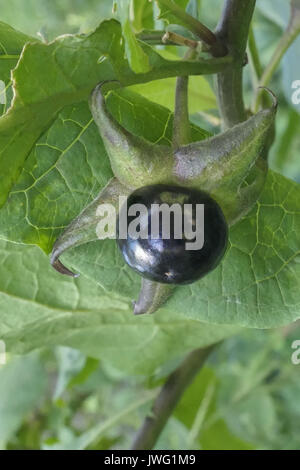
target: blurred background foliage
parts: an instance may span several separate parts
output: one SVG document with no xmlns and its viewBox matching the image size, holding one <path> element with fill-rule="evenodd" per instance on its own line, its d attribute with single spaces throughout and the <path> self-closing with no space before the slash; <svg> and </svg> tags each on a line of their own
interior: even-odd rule
<svg viewBox="0 0 300 470">
<path fill-rule="evenodd" d="M 173 362 L 165 365 L 150 377 L 129 377 L 105 364 L 83 356 L 79 351 L 58 346 L 55 350 L 32 353 L 26 356 L 11 358 L 6 366 L 0 366 L 0 446 L 5 449 L 128 449 L 146 413 L 150 411 L 151 403 L 166 375 L 177 365 Z M 157 443 L 156 449 L 209 449 L 232 449 L 236 450 L 259 449 L 299 449 L 299 433 L 300 407 L 299 403 L 300 381 L 299 367 L 291 363 L 292 342 L 299 337 L 300 328 L 289 328 L 282 331 L 248 331 L 237 337 L 227 340 L 211 357 L 193 384 L 188 388 Z"/>
<path fill-rule="evenodd" d="M 8 357 L 8 364 L 0 367 L 0 447 L 4 449 L 128 449 L 135 433 L 149 409 L 153 398 L 166 375 L 177 366 L 174 362 L 164 365 L 151 377 L 129 377 L 101 362 L 84 356 L 80 352 L 64 347 L 60 347 L 20 357 Z M 291 361 L 293 339 L 300 339 L 300 327 L 296 324 L 279 331 L 247 330 L 238 337 L 229 339 L 212 355 L 205 368 L 185 394 L 157 444 L 157 449 L 300 449 L 299 427 L 300 417 L 300 366 L 293 365 Z M 95 28 L 100 21 L 111 16 L 113 0 L 0 0 L 1 20 L 30 35 L 49 42 L 59 35 L 67 33 L 86 33 Z M 300 107 L 292 104 L 292 82 L 300 79 L 300 38 L 285 57 L 270 86 L 279 97 L 280 104 L 277 122 L 277 138 L 270 155 L 270 167 L 300 183 Z M 258 0 L 253 26 L 262 64 L 267 64 L 287 24 L 289 16 L 289 0 Z M 215 134 L 220 130 L 212 81 L 192 79 L 191 87 L 192 119 Z M 174 80 L 165 80 L 162 94 L 162 82 L 140 87 L 138 91 L 151 99 L 172 108 L 174 93 Z M 154 18 L 146 0 L 134 0 L 139 12 L 133 24 L 137 32 L 144 28 L 163 28 L 162 23 Z M 200 19 L 214 29 L 223 4 L 223 0 L 202 0 L 198 2 Z M 255 87 L 249 66 L 245 71 L 246 102 L 250 106 Z M 167 47 L 162 53 L 182 54 L 177 47 Z"/>
</svg>

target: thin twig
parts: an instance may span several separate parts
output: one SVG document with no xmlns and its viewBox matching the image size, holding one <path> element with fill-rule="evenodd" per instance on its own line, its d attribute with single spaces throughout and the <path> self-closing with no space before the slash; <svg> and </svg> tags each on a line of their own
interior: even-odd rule
<svg viewBox="0 0 300 470">
<path fill-rule="evenodd" d="M 188 449 L 193 449 L 195 445 L 203 425 L 213 398 L 216 390 L 216 380 L 209 384 L 205 392 L 205 394 L 201 402 L 200 406 L 198 410 L 191 429 L 189 433 L 187 441 L 188 441 L 188 446 L 187 444 Z"/>
<path fill-rule="evenodd" d="M 185 77 L 178 77 L 176 83 L 176 93 L 175 108 L 173 128 L 173 138 L 172 140 L 173 148 L 177 149 L 181 146 L 186 145 L 191 142 L 191 131 L 189 119 L 188 102 L 188 92 L 189 76 Z"/>
<path fill-rule="evenodd" d="M 140 41 L 146 42 L 152 45 L 164 45 L 162 38 L 165 32 L 165 31 L 154 30 L 152 31 L 143 31 L 139 33 L 136 35 L 137 39 L 142 40 Z M 171 43 L 169 44 L 167 45 L 171 45 Z"/>
<path fill-rule="evenodd" d="M 191 142 L 191 130 L 189 118 L 189 106 L 188 99 L 189 101 L 188 93 L 189 77 L 188 76 L 184 77 L 178 77 L 176 83 L 176 88 L 175 107 L 173 129 L 173 138 L 172 140 L 173 148 L 176 149 Z M 188 60 L 193 58 L 195 54 L 195 49 L 189 49 L 185 55 L 184 60 Z"/>
<path fill-rule="evenodd" d="M 259 53 L 256 42 L 254 32 L 252 26 L 250 27 L 249 38 L 248 51 L 250 59 L 252 70 L 252 77 L 254 96 L 254 100 L 252 108 L 255 109 L 255 102 L 259 86 L 260 86 L 260 80 L 263 73 L 263 70 L 259 55 Z M 270 105 L 270 98 L 267 93 L 261 93 L 263 107 L 266 108 Z"/>
<path fill-rule="evenodd" d="M 249 53 L 251 65 L 253 70 L 253 74 L 255 77 L 254 86 L 256 90 L 262 74 L 262 67 L 256 42 L 254 32 L 252 27 L 250 27 L 249 38 Z"/>
<path fill-rule="evenodd" d="M 204 364 L 207 358 L 215 346 L 211 346 L 207 348 L 196 350 L 189 354 L 187 358 L 183 362 L 169 377 L 156 399 L 152 409 L 152 414 L 146 418 L 132 445 L 132 450 L 149 450 L 153 449 L 162 431 L 184 392 L 194 379 Z"/>
<path fill-rule="evenodd" d="M 199 46 L 199 42 L 190 39 L 173 32 L 166 32 L 162 38 L 162 42 L 165 44 L 170 42 L 181 46 L 186 46 L 190 48 L 195 49 Z"/>
</svg>

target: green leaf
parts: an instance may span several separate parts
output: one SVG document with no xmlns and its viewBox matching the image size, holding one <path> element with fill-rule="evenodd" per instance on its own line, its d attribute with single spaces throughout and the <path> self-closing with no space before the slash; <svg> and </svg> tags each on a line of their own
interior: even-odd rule
<svg viewBox="0 0 300 470">
<path fill-rule="evenodd" d="M 10 26 L 5 23 L 0 22 L 0 79 L 6 81 L 10 79 L 10 72 L 15 66 L 19 58 L 19 56 L 23 48 L 24 44 L 30 41 L 37 41 L 37 40 L 18 31 L 14 29 Z"/>
<path fill-rule="evenodd" d="M 258 389 L 251 392 L 251 395 L 238 402 L 233 404 L 227 408 L 224 417 L 230 430 L 244 440 L 253 443 L 257 446 L 261 446 L 262 441 L 267 444 L 269 450 L 271 447 L 271 443 L 275 438 L 279 430 L 279 424 L 276 413 L 275 403 L 268 390 Z M 243 420 L 239 419 L 242 415 Z"/>
<path fill-rule="evenodd" d="M 125 47 L 130 65 L 132 69 L 135 73 L 139 74 L 150 72 L 151 68 L 149 64 L 149 59 L 143 50 L 135 36 L 132 30 L 131 23 L 127 20 L 123 26 L 123 33 L 126 41 L 126 45 Z"/>
<path fill-rule="evenodd" d="M 111 416 L 106 420 L 99 423 L 84 433 L 79 436 L 74 436 L 71 434 L 67 436 L 68 438 L 58 444 L 48 445 L 43 446 L 43 450 L 83 450 L 90 446 L 102 437 L 112 428 L 122 422 L 126 417 L 139 408 L 148 404 L 154 399 L 157 392 L 156 390 L 150 392 L 148 391 L 143 398 L 129 405 L 119 413 Z"/>
<path fill-rule="evenodd" d="M 299 185 L 275 173 L 270 172 L 263 192 L 254 209 L 241 222 L 231 229 L 229 249 L 223 262 L 218 269 L 199 282 L 174 294 L 173 298 L 168 302 L 168 308 L 185 308 L 189 317 L 226 324 L 237 324 L 244 326 L 262 328 L 269 328 L 289 323 L 300 317 L 299 275 L 300 271 L 299 257 L 300 251 L 300 240 L 298 235 L 300 220 L 300 207 L 299 203 L 300 189 Z M 194 305 L 197 298 L 197 306 Z"/>
<path fill-rule="evenodd" d="M 113 282 L 115 289 L 114 293 L 82 275 L 78 280 L 60 276 L 50 267 L 48 257 L 36 247 L 29 247 L 0 241 L 0 254 L 2 261 L 0 268 L 0 338 L 5 341 L 7 352 L 21 354 L 39 347 L 58 345 L 68 346 L 80 350 L 88 356 L 102 359 L 109 362 L 115 367 L 132 373 L 149 374 L 168 360 L 181 355 L 196 348 L 209 345 L 235 333 L 238 328 L 226 327 L 218 328 L 214 325 L 207 325 L 200 322 L 186 319 L 176 313 L 166 312 L 158 316 L 154 315 L 139 317 L 133 316 L 130 298 L 125 299 L 118 291 L 118 286 L 125 282 L 131 290 L 137 291 L 138 286 L 132 284 L 127 272 L 123 278 L 124 271 L 114 243 L 102 247 L 105 251 L 109 250 L 112 256 L 118 262 L 118 268 L 110 273 L 115 277 Z"/>
<path fill-rule="evenodd" d="M 53 395 L 53 399 L 56 400 L 61 397 L 63 393 L 67 388 L 72 380 L 82 371 L 85 365 L 86 361 L 86 357 L 79 351 L 71 348 L 61 347 L 57 347 L 55 352 L 58 364 L 58 374 L 54 392 Z"/>
<path fill-rule="evenodd" d="M 11 186 L 18 176 L 26 158 L 33 144 L 44 130 L 50 125 L 58 110 L 70 102 L 80 101 L 83 87 L 89 87 L 88 83 L 97 82 L 97 74 L 99 70 L 104 73 L 111 69 L 107 63 L 97 65 L 97 61 L 101 53 L 96 47 L 96 38 L 102 35 L 98 30 L 93 36 L 83 37 L 79 42 L 77 37 L 68 36 L 60 39 L 49 45 L 38 43 L 27 45 L 23 51 L 22 58 L 13 73 L 16 95 L 13 107 L 0 119 L 0 141 L 1 145 L 0 158 L 1 175 L 0 179 L 2 188 L 0 203 L 3 203 Z M 88 78 L 84 77 L 83 70 L 89 61 L 94 64 L 94 69 L 89 72 Z M 48 100 L 52 95 L 56 95 L 56 99 Z M 43 86 L 38 85 L 43 82 Z"/>
<path fill-rule="evenodd" d="M 151 69 L 148 56 L 143 50 L 140 44 L 140 42 L 136 37 L 133 30 L 131 23 L 129 19 L 129 0 L 117 0 L 118 10 L 119 16 L 121 20 L 123 34 L 125 41 L 125 49 L 128 59 L 130 66 L 135 73 L 140 74 L 149 72 Z"/>
<path fill-rule="evenodd" d="M 260 199 L 252 211 L 231 229 L 229 248 L 224 260 L 217 269 L 201 280 L 189 286 L 178 288 L 162 309 L 153 316 L 160 318 L 162 312 L 176 313 L 195 320 L 226 325 L 236 325 L 253 328 L 271 328 L 291 323 L 300 317 L 300 265 L 299 261 L 300 249 L 300 241 L 298 235 L 300 220 L 300 189 L 299 185 L 273 172 L 269 172 L 265 188 Z M 135 298 L 140 278 L 125 267 L 120 277 L 120 266 L 124 266 L 122 260 L 115 246 L 115 242 L 106 240 L 93 243 L 72 250 L 63 256 L 64 264 L 73 266 L 75 271 L 83 273 L 103 286 L 110 292 L 117 290 L 119 294 L 131 299 Z"/>
<path fill-rule="evenodd" d="M 94 199 L 100 190 L 112 176 L 110 164 L 97 129 L 93 122 L 87 103 L 83 103 L 65 108 L 51 127 L 39 140 L 31 152 L 18 184 L 14 188 L 8 202 L 0 211 L 1 237 L 7 239 L 18 242 L 38 245 L 45 251 L 49 253 L 54 242 L 64 226 L 77 216 L 86 205 Z"/>
<path fill-rule="evenodd" d="M 46 373 L 41 360 L 38 354 L 33 354 L 14 359 L 6 365 L 0 368 L 0 439 L 1 445 L 5 444 L 11 437 L 18 428 L 26 414 L 30 412 L 36 405 L 45 391 L 46 385 Z"/>
<path fill-rule="evenodd" d="M 154 28 L 153 7 L 153 3 L 148 0 L 132 0 L 133 4 L 133 8 L 132 9 L 133 13 L 132 24 L 135 31 L 139 32 L 143 30 L 153 30 Z"/>
<path fill-rule="evenodd" d="M 147 88 L 150 84 L 150 92 L 147 98 L 146 85 L 142 91 L 142 95 L 132 91 L 136 86 L 126 89 L 116 90 L 109 93 L 106 100 L 106 104 L 109 111 L 116 120 L 130 132 L 137 136 L 142 136 L 151 143 L 172 146 L 173 122 L 174 118 L 173 113 L 157 100 L 151 100 L 151 85 L 155 83 L 160 83 L 161 81 L 148 83 Z M 201 141 L 211 136 L 209 132 L 191 123 L 191 136 L 193 142 Z M 174 92 L 172 85 L 169 81 L 174 79 L 166 79 L 161 82 L 166 82 L 164 85 L 168 94 L 170 89 L 172 95 Z"/>
<path fill-rule="evenodd" d="M 138 409 L 150 403 L 154 399 L 156 391 L 152 391 L 147 393 L 141 400 L 136 400 L 119 413 L 110 417 L 106 420 L 101 422 L 79 436 L 72 436 L 74 437 L 65 441 L 61 443 L 43 447 L 48 450 L 82 450 L 86 449 L 102 437 L 112 428 L 117 425 L 121 424 L 127 417 L 129 415 Z"/>
<path fill-rule="evenodd" d="M 150 65 L 155 71 L 140 75 L 133 72 L 124 56 L 124 47 L 121 43 L 121 26 L 116 20 L 104 21 L 92 34 L 75 36 L 69 35 L 63 36 L 49 44 L 37 43 L 27 44 L 23 51 L 21 59 L 13 73 L 15 99 L 12 107 L 0 119 L 0 183 L 1 187 L 0 206 L 4 204 L 11 188 L 18 178 L 33 145 L 43 132 L 47 130 L 59 111 L 66 106 L 88 99 L 91 92 L 98 82 L 105 80 L 119 80 L 124 86 L 152 80 L 158 78 L 181 75 L 188 73 L 199 75 L 211 72 L 215 72 L 221 69 L 231 61 L 227 58 L 196 61 L 168 61 L 164 59 L 147 44 L 141 43 L 144 51 L 148 55 Z"/>
<path fill-rule="evenodd" d="M 160 318 L 162 310 L 170 315 L 177 314 L 204 322 L 262 328 L 269 328 L 290 323 L 300 317 L 299 261 L 300 247 L 297 232 L 300 221 L 300 189 L 298 185 L 270 171 L 262 197 L 251 213 L 231 230 L 231 241 L 227 255 L 220 267 L 205 278 L 190 286 L 179 288 L 165 306 L 155 317 Z M 28 166 L 8 203 L 0 212 L 1 237 L 17 242 L 39 244 L 46 252 L 50 252 L 55 239 L 79 212 L 95 197 L 111 176 L 108 160 L 95 126 L 90 120 L 90 114 L 85 104 L 67 108 L 34 149 L 28 162 Z M 125 266 L 114 241 L 106 240 L 92 243 L 72 250 L 64 256 L 64 262 L 102 286 L 110 296 L 116 295 L 127 303 L 137 298 L 141 278 Z M 146 102 L 138 99 L 136 108 L 130 104 L 133 96 L 125 90 L 126 101 L 114 91 L 109 95 L 108 102 L 111 110 L 128 129 L 138 133 L 147 131 L 147 123 L 151 121 L 152 108 L 148 118 L 145 113 L 143 123 L 140 119 L 134 119 L 134 109 L 140 117 L 147 106 Z M 169 139 L 172 126 L 168 128 L 170 112 L 152 105 L 156 131 L 155 139 L 162 140 L 162 135 Z"/>
<path fill-rule="evenodd" d="M 7 203 L 0 211 L 0 237 L 19 243 L 35 244 L 41 247 L 46 253 L 50 252 L 56 239 L 63 229 L 92 201 L 111 178 L 112 174 L 109 161 L 97 128 L 93 121 L 87 103 L 82 103 L 64 109 L 50 128 L 36 143 L 29 156 L 18 183 L 14 188 Z M 120 119 L 129 131 L 136 135 L 143 135 L 152 142 L 171 146 L 173 116 L 170 111 L 151 102 L 128 90 L 109 93 L 107 101 L 108 109 L 116 119 Z M 201 140 L 210 134 L 191 124 L 193 140 Z"/>
<path fill-rule="evenodd" d="M 239 337 L 233 338 L 217 350 L 212 365 L 215 369 L 220 383 L 218 389 L 218 406 L 214 418 L 222 416 L 226 421 L 232 432 L 245 439 L 251 441 L 258 449 L 292 449 L 298 448 L 297 439 L 297 427 L 296 423 L 299 419 L 299 403 L 295 396 L 299 393 L 300 377 L 291 361 L 291 345 L 294 338 L 299 338 L 299 329 L 297 325 L 289 326 L 289 332 L 283 335 L 282 330 L 260 331 L 244 331 Z"/>
<path fill-rule="evenodd" d="M 181 22 L 180 19 L 171 12 L 164 4 L 159 1 L 161 0 L 156 0 L 160 10 L 159 19 L 163 19 L 166 23 L 171 24 L 178 24 L 186 27 L 185 23 Z M 171 1 L 184 10 L 185 10 L 189 2 L 189 0 L 173 0 Z"/>
</svg>

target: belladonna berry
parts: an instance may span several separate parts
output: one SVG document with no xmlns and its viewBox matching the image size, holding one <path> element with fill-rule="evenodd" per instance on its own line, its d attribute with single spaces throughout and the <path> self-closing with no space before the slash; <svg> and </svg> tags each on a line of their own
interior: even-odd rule
<svg viewBox="0 0 300 470">
<path fill-rule="evenodd" d="M 228 240 L 228 227 L 220 206 L 206 193 L 198 190 L 166 185 L 153 185 L 140 188 L 130 195 L 125 206 L 121 209 L 117 223 L 117 242 L 127 264 L 138 273 L 147 279 L 161 283 L 174 284 L 189 284 L 203 277 L 215 268 L 221 261 L 225 253 Z M 171 210 L 169 239 L 164 236 L 162 218 L 160 214 L 158 229 L 155 236 L 153 232 L 153 212 L 160 204 L 166 204 L 170 209 L 173 204 L 178 204 L 181 209 L 182 218 L 179 225 L 182 229 L 181 238 L 178 237 L 178 224 L 176 233 L 175 218 Z M 191 227 L 194 233 L 194 239 L 185 237 L 184 212 L 185 205 L 189 205 Z M 139 222 L 137 226 L 138 236 L 129 232 L 126 239 L 119 229 L 119 220 L 125 221 L 127 232 L 131 223 L 137 220 L 137 215 Z M 128 209 L 136 204 L 143 204 L 147 210 L 146 217 L 139 217 L 138 213 L 134 215 L 128 215 Z M 203 205 L 204 215 L 200 224 L 196 224 L 197 205 Z M 194 243 L 201 238 L 200 230 L 204 231 L 204 241 L 199 248 Z M 192 243 L 198 249 L 187 249 L 187 243 Z"/>
</svg>

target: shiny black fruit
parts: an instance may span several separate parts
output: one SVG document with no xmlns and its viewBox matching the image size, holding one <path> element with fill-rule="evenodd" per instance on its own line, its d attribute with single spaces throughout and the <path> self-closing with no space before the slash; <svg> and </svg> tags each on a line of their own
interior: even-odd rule
<svg viewBox="0 0 300 470">
<path fill-rule="evenodd" d="M 220 262 L 225 253 L 228 239 L 228 227 L 220 206 L 207 194 L 202 191 L 175 186 L 161 185 L 154 185 L 141 188 L 133 192 L 129 197 L 127 203 L 121 209 L 117 223 L 117 242 L 127 264 L 142 276 L 153 281 L 170 284 L 187 284 L 196 281 L 214 269 Z M 157 207 L 171 208 L 175 204 L 176 210 L 167 212 L 170 216 L 163 218 L 162 213 Z M 136 210 L 137 204 L 145 206 L 143 213 Z M 130 208 L 135 209 L 135 211 L 127 213 Z M 136 234 L 132 228 L 136 228 Z"/>
</svg>

